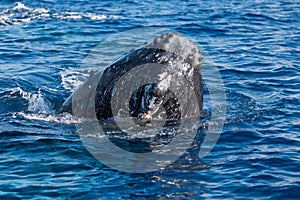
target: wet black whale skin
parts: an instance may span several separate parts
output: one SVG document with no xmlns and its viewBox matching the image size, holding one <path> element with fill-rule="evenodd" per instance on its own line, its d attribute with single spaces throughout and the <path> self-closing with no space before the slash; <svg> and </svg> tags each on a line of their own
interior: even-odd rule
<svg viewBox="0 0 300 200">
<path fill-rule="evenodd" d="M 184 59 L 174 53 L 168 52 L 163 49 L 147 48 L 142 47 L 122 56 L 105 69 L 97 85 L 95 97 L 95 108 L 97 119 L 102 120 L 108 119 L 113 117 L 111 101 L 113 89 L 119 80 L 124 74 L 138 66 L 149 63 L 155 63 L 159 64 L 163 67 L 170 61 L 177 59 Z M 141 100 L 146 95 L 152 95 L 162 99 L 166 96 L 173 96 L 168 101 L 164 102 L 163 106 L 166 111 L 168 120 L 178 120 L 180 117 L 180 111 L 179 111 L 176 98 L 172 92 L 162 93 L 157 90 L 154 83 L 149 83 L 153 89 L 152 91 L 146 93 L 144 92 L 145 88 L 141 87 L 132 94 L 129 107 L 130 111 L 132 117 L 137 117 L 139 113 L 143 113 L 147 111 L 148 107 L 147 105 L 142 105 Z M 190 85 L 193 86 L 199 105 L 200 112 L 202 111 L 203 101 L 203 88 L 202 77 L 199 69 L 192 66 L 192 64 L 186 61 L 193 71 L 192 76 L 186 80 L 190 80 Z M 67 112 L 72 113 L 71 98 L 68 98 L 59 112 Z M 166 57 L 167 52 L 168 53 L 168 59 L 161 59 L 162 57 Z"/>
<path fill-rule="evenodd" d="M 111 95 L 115 85 L 122 76 L 127 72 L 137 66 L 149 63 L 156 63 L 161 64 L 162 68 L 170 59 L 175 59 L 179 56 L 172 53 L 168 60 L 161 61 L 160 58 L 166 54 L 167 52 L 161 49 L 145 48 L 134 50 L 134 51 L 124 56 L 106 68 L 98 84 L 96 91 L 95 102 L 95 106 L 98 120 L 107 119 L 113 117 L 111 106 Z M 143 92 L 144 88 L 142 87 L 138 90 L 132 95 L 132 99 L 136 99 L 131 101 L 129 106 L 132 112 L 132 117 L 137 117 L 139 113 L 147 111 L 147 106 L 141 106 L 141 100 L 144 95 L 152 95 L 161 98 L 165 96 L 171 94 L 161 93 L 155 90 L 155 84 L 152 84 L 153 91 L 147 93 Z M 199 104 L 199 108 L 202 109 L 203 101 L 203 87 L 202 78 L 200 73 L 198 69 L 193 68 L 193 76 L 190 80 L 194 81 L 190 84 L 194 86 L 194 88 Z M 172 93 L 172 98 L 163 105 L 167 113 L 167 118 L 170 120 L 175 120 L 180 118 L 180 111 L 178 110 L 178 106 L 176 106 L 176 97 Z M 171 93 L 169 90 L 168 93 Z M 191 69 L 192 67 L 190 63 Z"/>
</svg>

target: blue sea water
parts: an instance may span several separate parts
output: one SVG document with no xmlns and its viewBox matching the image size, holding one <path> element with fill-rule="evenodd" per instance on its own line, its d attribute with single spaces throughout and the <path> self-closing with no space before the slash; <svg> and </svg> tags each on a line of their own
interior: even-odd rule
<svg viewBox="0 0 300 200">
<path fill-rule="evenodd" d="M 74 1 L 46 0 L 40 1 L 26 0 L 17 2 L 7 0 L 0 3 L 0 96 L 0 199 L 128 199 L 132 198 L 143 199 L 265 199 L 300 199 L 300 112 L 299 108 L 300 102 L 300 1 L 291 0 L 187 1 L 137 1 L 133 0 L 121 1 Z M 82 67 L 83 60 L 102 41 L 114 34 L 140 27 L 163 27 L 181 33 L 195 41 L 208 54 L 219 70 L 226 90 L 226 118 L 222 134 L 211 152 L 201 161 L 210 167 L 191 171 L 165 171 L 137 174 L 122 172 L 104 165 L 89 153 L 78 136 L 72 115 L 58 115 L 56 111 L 70 93 L 84 81 L 88 74 Z M 210 109 L 210 105 L 206 105 L 206 110 Z"/>
</svg>

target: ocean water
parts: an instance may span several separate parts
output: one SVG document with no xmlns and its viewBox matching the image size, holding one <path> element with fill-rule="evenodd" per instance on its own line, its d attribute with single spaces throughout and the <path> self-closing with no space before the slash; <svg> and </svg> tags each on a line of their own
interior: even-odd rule
<svg viewBox="0 0 300 200">
<path fill-rule="evenodd" d="M 300 2 L 293 0 L 188 1 L 95 1 L 25 0 L 20 2 L 5 0 L 0 3 L 0 139 L 0 199 L 7 199 L 147 199 L 290 199 L 300 199 L 300 112 L 299 108 L 300 102 Z M 195 41 L 206 53 L 219 71 L 226 91 L 226 117 L 223 129 L 219 139 L 210 153 L 201 160 L 203 166 L 191 171 L 171 170 L 136 174 L 119 171 L 105 165 L 90 154 L 79 137 L 75 125 L 78 121 L 68 114 L 57 114 L 57 110 L 68 96 L 88 77 L 91 70 L 102 69 L 110 60 L 112 54 L 119 54 L 120 49 L 116 49 L 106 55 L 98 66 L 83 67 L 84 60 L 94 48 L 107 38 L 131 29 L 144 27 L 165 28 L 181 33 Z M 209 114 L 211 107 L 206 90 L 205 101 L 205 112 Z M 134 41 L 126 40 L 123 44 L 130 46 Z"/>
</svg>

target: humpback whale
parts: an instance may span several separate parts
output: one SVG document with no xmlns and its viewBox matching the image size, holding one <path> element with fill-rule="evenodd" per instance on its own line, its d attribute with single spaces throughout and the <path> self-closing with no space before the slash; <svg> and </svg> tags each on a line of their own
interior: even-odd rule
<svg viewBox="0 0 300 200">
<path fill-rule="evenodd" d="M 176 121 L 189 116 L 189 113 L 185 113 L 186 108 L 180 104 L 191 106 L 192 95 L 196 96 L 196 104 L 201 114 L 203 103 L 203 85 L 201 73 L 201 61 L 202 57 L 199 47 L 191 40 L 178 33 L 172 32 L 162 34 L 154 39 L 151 43 L 142 45 L 140 48 L 133 50 L 122 56 L 104 69 L 104 71 L 94 74 L 65 101 L 59 111 L 72 113 L 72 107 L 81 105 L 80 99 L 84 101 L 84 116 L 90 116 L 90 113 L 94 113 L 99 121 L 116 117 L 115 115 L 122 115 L 136 119 L 140 123 L 146 123 L 154 119 L 159 119 L 163 118 L 169 121 Z M 124 115 L 124 106 L 114 105 L 125 100 L 124 104 L 127 110 Z M 77 97 L 76 105 L 74 105 L 73 97 L 80 93 L 79 98 Z M 123 90 L 130 90 L 130 94 L 127 98 Z M 178 94 L 184 95 L 184 100 L 178 98 Z M 192 92 L 185 92 L 187 85 Z M 91 110 L 89 105 L 92 101 L 93 105 Z M 93 97 L 93 101 L 86 100 Z M 132 91 L 127 87 L 133 87 Z"/>
</svg>

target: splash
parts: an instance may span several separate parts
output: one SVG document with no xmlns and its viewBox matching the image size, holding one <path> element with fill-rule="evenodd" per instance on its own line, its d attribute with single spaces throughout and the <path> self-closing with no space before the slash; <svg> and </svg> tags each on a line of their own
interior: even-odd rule
<svg viewBox="0 0 300 200">
<path fill-rule="evenodd" d="M 1 99 L 8 98 L 14 98 L 15 95 L 19 95 L 24 99 L 27 101 L 27 111 L 30 112 L 35 113 L 46 114 L 51 112 L 51 110 L 48 104 L 45 100 L 43 95 L 40 90 L 37 93 L 33 93 L 25 91 L 20 87 L 16 87 L 18 88 L 13 88 L 5 95 L 1 97 Z"/>
<path fill-rule="evenodd" d="M 45 101 L 43 95 L 42 96 L 40 89 L 37 94 L 33 94 L 28 92 L 22 92 L 22 97 L 28 100 L 28 111 L 36 113 L 46 114 L 51 112 L 50 111 L 49 107 Z"/>
<path fill-rule="evenodd" d="M 1 96 L 0 99 L 10 99 L 14 101 L 17 99 L 15 98 L 21 98 L 27 101 L 26 105 L 27 107 L 21 111 L 20 112 L 10 113 L 12 114 L 12 118 L 17 119 L 22 119 L 35 120 L 53 123 L 65 124 L 69 125 L 71 124 L 82 123 L 83 119 L 77 118 L 68 113 L 57 114 L 54 109 L 51 108 L 51 104 L 47 100 L 41 90 L 35 93 L 29 92 L 24 90 L 20 87 L 16 87 L 9 90 L 9 91 L 5 92 L 5 95 Z"/>
<path fill-rule="evenodd" d="M 96 72 L 97 72 L 97 70 L 91 69 L 86 69 L 78 71 L 78 70 L 71 69 L 67 69 L 65 70 L 60 72 L 61 78 L 61 84 L 64 89 L 70 92 L 72 92 L 74 91 L 80 86 L 84 83 L 87 78 Z"/>
<path fill-rule="evenodd" d="M 83 80 L 79 80 L 81 79 L 77 76 L 81 74 L 80 73 L 70 69 L 66 69 L 65 71 L 61 71 L 60 73 L 61 77 L 61 84 L 65 90 L 72 92 L 81 85 L 83 84 Z"/>
</svg>

